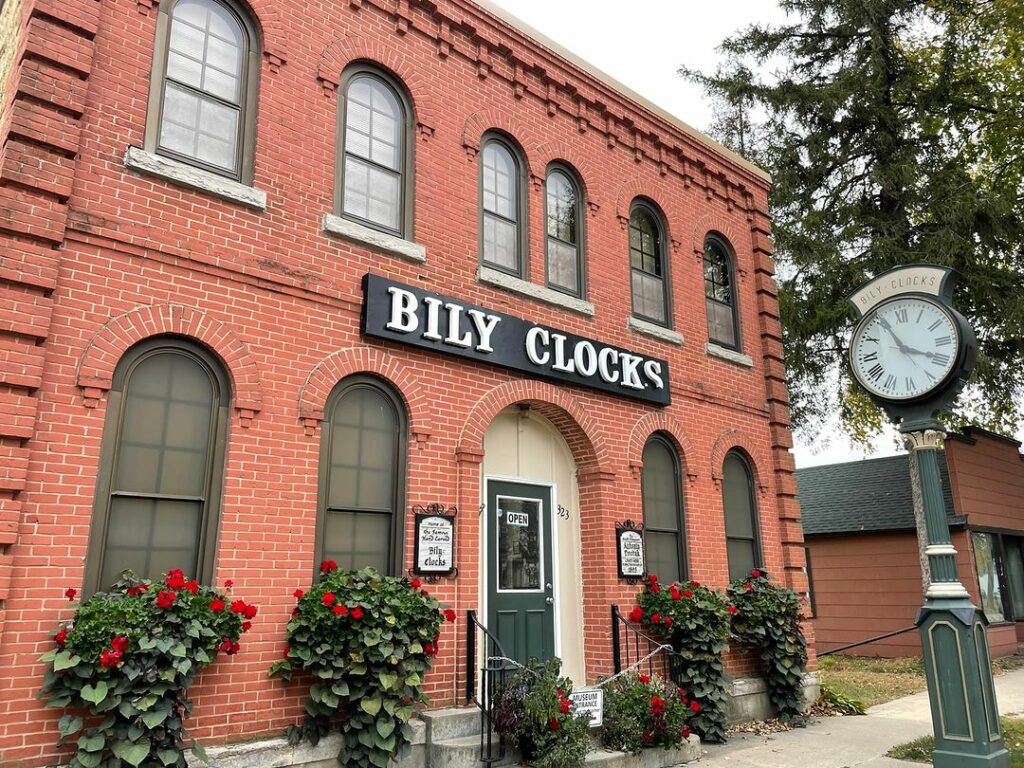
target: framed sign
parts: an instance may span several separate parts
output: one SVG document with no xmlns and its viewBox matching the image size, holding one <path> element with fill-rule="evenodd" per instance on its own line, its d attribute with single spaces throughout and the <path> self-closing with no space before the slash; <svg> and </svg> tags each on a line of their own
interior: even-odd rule
<svg viewBox="0 0 1024 768">
<path fill-rule="evenodd" d="M 632 580 L 642 579 L 645 574 L 644 547 L 643 538 L 643 524 L 637 525 L 631 519 L 616 524 L 618 576 L 623 579 Z"/>
<path fill-rule="evenodd" d="M 581 688 L 570 693 L 568 697 L 572 703 L 573 712 L 577 715 L 584 714 L 590 715 L 589 727 L 593 728 L 600 727 L 603 721 L 603 690 L 599 688 Z"/>
<path fill-rule="evenodd" d="M 413 508 L 415 515 L 415 545 L 413 573 L 435 578 L 452 574 L 457 571 L 454 560 L 455 534 L 455 518 L 457 511 L 456 507 L 447 508 L 443 505 L 434 503 L 424 507 L 418 505 Z"/>
</svg>

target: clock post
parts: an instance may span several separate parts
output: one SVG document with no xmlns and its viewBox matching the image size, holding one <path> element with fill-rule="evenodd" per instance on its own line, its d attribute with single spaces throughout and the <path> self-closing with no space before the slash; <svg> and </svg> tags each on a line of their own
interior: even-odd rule
<svg viewBox="0 0 1024 768">
<path fill-rule="evenodd" d="M 946 430 L 936 416 L 949 406 L 971 376 L 976 356 L 976 339 L 968 322 L 952 306 L 952 290 L 958 274 L 947 268 L 919 263 L 889 270 L 863 286 L 849 297 L 859 317 L 850 345 L 850 365 L 854 378 L 897 425 L 911 454 L 911 477 L 916 519 L 923 519 L 930 579 L 916 621 L 920 634 L 935 736 L 934 768 L 1010 768 L 1010 758 L 1003 742 L 986 635 L 987 622 L 960 581 L 942 493 L 938 452 L 942 450 Z"/>
</svg>

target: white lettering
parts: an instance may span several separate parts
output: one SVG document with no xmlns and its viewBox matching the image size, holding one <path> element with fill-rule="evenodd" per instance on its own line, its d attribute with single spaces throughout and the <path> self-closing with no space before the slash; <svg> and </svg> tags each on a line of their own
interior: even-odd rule
<svg viewBox="0 0 1024 768">
<path fill-rule="evenodd" d="M 414 294 L 406 290 L 392 286 L 387 289 L 392 296 L 390 321 L 385 325 L 388 329 L 403 333 L 410 333 L 416 331 L 419 325 L 416 313 L 418 302 Z"/>
<path fill-rule="evenodd" d="M 608 383 L 617 383 L 619 379 L 619 371 L 610 369 L 610 365 L 614 365 L 618 362 L 619 354 L 618 350 L 608 347 L 603 347 L 598 355 L 598 368 L 601 378 Z"/>
<path fill-rule="evenodd" d="M 461 337 L 457 335 L 460 329 L 463 307 L 450 302 L 445 304 L 448 316 L 448 328 L 444 343 L 464 348 L 470 348 L 472 345 L 472 336 L 471 332 L 467 330 Z"/>
<path fill-rule="evenodd" d="M 576 346 L 573 352 L 573 356 L 576 367 L 579 373 L 585 376 L 593 376 L 597 370 L 598 362 L 598 358 L 597 353 L 593 345 L 588 341 L 581 341 Z"/>
<path fill-rule="evenodd" d="M 435 341 L 441 341 L 442 337 L 439 332 L 439 322 L 440 308 L 443 304 L 442 300 L 432 297 L 424 297 L 423 302 L 427 307 L 427 319 L 426 330 L 422 333 L 423 338 Z"/>
<path fill-rule="evenodd" d="M 567 340 L 565 336 L 557 334 L 552 334 L 555 350 L 555 361 L 552 366 L 552 369 L 569 373 L 575 373 L 575 366 L 573 361 L 566 358 L 565 342 Z"/>
<path fill-rule="evenodd" d="M 643 358 L 630 354 L 620 354 L 620 359 L 622 370 L 622 386 L 640 390 L 645 388 L 638 375 L 637 369 Z"/>
<path fill-rule="evenodd" d="M 476 347 L 477 352 L 492 353 L 493 349 L 490 344 L 490 339 L 501 318 L 495 315 L 485 314 L 479 310 L 475 309 L 470 309 L 467 313 L 473 322 L 480 340 Z"/>
<path fill-rule="evenodd" d="M 653 360 L 645 360 L 643 367 L 645 375 L 654 382 L 657 389 L 664 389 L 664 382 L 661 376 L 662 367 L 660 362 Z"/>
<path fill-rule="evenodd" d="M 550 353 L 546 350 L 541 354 L 538 348 L 539 344 L 546 348 L 549 342 L 549 334 L 547 330 L 539 326 L 535 326 L 528 331 L 526 335 L 526 354 L 529 359 L 534 365 L 543 366 L 547 364 L 550 358 Z"/>
</svg>

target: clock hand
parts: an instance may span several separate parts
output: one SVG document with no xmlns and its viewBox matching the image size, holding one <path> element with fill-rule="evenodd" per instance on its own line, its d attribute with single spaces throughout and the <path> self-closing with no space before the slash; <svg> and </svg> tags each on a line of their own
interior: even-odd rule
<svg viewBox="0 0 1024 768">
<path fill-rule="evenodd" d="M 898 344 L 900 351 L 905 351 L 906 346 L 895 333 L 890 324 L 883 318 L 879 315 L 878 319 L 879 323 L 892 337 Z"/>
</svg>

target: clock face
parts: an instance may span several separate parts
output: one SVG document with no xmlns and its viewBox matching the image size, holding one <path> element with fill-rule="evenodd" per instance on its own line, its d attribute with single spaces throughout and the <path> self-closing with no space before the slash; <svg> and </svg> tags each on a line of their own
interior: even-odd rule
<svg viewBox="0 0 1024 768">
<path fill-rule="evenodd" d="M 960 343 L 959 328 L 952 315 L 940 305 L 930 300 L 916 297 L 899 297 L 884 302 L 873 309 L 864 317 L 854 332 L 850 347 L 850 359 L 854 376 L 870 392 L 882 399 L 900 401 L 918 398 L 937 388 L 945 382 L 956 364 Z"/>
</svg>

